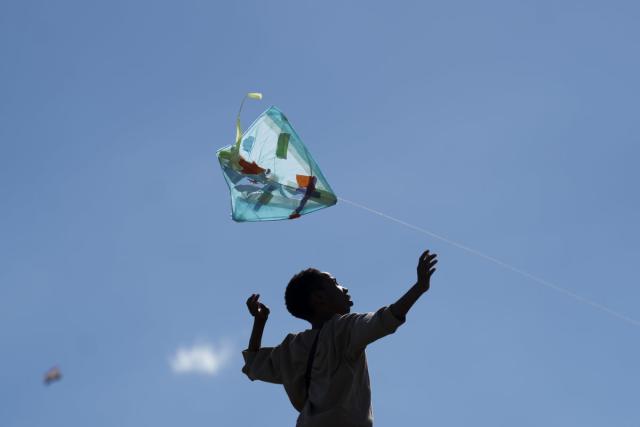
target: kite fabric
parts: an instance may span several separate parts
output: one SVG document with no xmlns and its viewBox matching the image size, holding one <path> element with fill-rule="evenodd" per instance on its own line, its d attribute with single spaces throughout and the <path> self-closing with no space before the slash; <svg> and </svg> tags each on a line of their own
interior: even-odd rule
<svg viewBox="0 0 640 427">
<path fill-rule="evenodd" d="M 337 198 L 317 164 L 283 113 L 276 106 L 271 106 L 257 118 L 251 126 L 243 133 L 240 128 L 239 113 L 237 123 L 236 144 L 218 150 L 217 156 L 230 191 L 232 208 L 232 219 L 238 222 L 294 219 L 311 212 L 337 204 Z M 261 99 L 261 93 L 249 93 L 247 97 L 253 99 Z"/>
</svg>

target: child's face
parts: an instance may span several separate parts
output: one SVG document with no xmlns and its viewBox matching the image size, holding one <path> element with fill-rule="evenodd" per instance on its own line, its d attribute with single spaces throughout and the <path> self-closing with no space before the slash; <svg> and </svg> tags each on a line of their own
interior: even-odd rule
<svg viewBox="0 0 640 427">
<path fill-rule="evenodd" d="M 330 314 L 336 313 L 342 315 L 350 312 L 350 307 L 354 305 L 348 293 L 348 289 L 339 285 L 336 279 L 330 273 L 326 272 L 322 274 L 328 279 L 324 281 L 322 293 L 322 307 Z"/>
</svg>

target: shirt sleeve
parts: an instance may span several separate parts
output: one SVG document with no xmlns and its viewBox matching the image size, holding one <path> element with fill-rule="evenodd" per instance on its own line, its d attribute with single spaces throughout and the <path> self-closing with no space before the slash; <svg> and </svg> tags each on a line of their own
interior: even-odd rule
<svg viewBox="0 0 640 427">
<path fill-rule="evenodd" d="M 242 353 L 245 363 L 242 370 L 251 381 L 258 380 L 273 383 L 282 384 L 282 376 L 280 370 L 280 348 L 279 347 L 263 347 L 256 351 L 244 350 Z"/>
<path fill-rule="evenodd" d="M 245 363 L 242 370 L 251 381 L 258 380 L 272 383 L 283 384 L 282 371 L 283 353 L 287 352 L 289 348 L 289 344 L 292 335 L 286 337 L 284 341 L 279 345 L 275 347 L 262 347 L 257 351 L 244 350 L 242 353 Z"/>
<path fill-rule="evenodd" d="M 363 350 L 369 344 L 387 335 L 394 333 L 398 327 L 404 323 L 405 319 L 399 319 L 394 316 L 388 307 L 383 307 L 375 312 L 367 313 L 356 313 L 343 316 L 342 321 L 346 322 L 348 340 L 347 345 L 347 352 L 353 355 L 356 355 Z"/>
</svg>

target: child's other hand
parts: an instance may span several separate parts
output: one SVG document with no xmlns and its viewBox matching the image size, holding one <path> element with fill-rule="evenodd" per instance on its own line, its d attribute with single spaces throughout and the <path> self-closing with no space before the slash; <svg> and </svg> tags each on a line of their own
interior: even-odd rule
<svg viewBox="0 0 640 427">
<path fill-rule="evenodd" d="M 428 291 L 430 286 L 430 280 L 431 276 L 436 270 L 434 266 L 438 262 L 436 258 L 438 254 L 431 253 L 428 249 L 420 256 L 419 261 L 417 268 L 418 284 L 423 292 Z"/>
<path fill-rule="evenodd" d="M 268 317 L 270 312 L 269 308 L 265 305 L 258 301 L 260 294 L 252 294 L 247 300 L 246 304 L 251 315 L 257 320 L 266 321 Z"/>
</svg>

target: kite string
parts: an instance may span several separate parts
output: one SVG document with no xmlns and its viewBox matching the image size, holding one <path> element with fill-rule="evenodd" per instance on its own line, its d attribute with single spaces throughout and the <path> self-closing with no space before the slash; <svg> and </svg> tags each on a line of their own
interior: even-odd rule
<svg viewBox="0 0 640 427">
<path fill-rule="evenodd" d="M 506 269 L 510 270 L 546 287 L 570 297 L 578 301 L 603 311 L 611 315 L 634 325 L 640 327 L 640 321 L 610 308 L 604 305 L 589 299 L 532 274 L 526 271 L 465 245 L 418 226 L 409 223 L 358 203 L 339 197 L 338 200 L 392 221 L 409 228 L 432 237 L 460 249 L 496 264 Z"/>
</svg>

